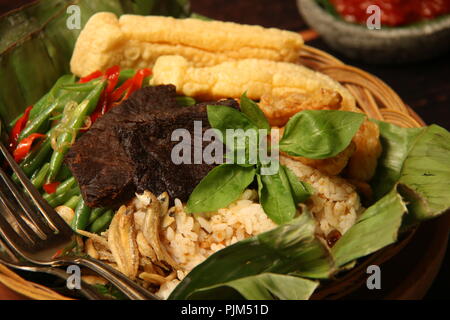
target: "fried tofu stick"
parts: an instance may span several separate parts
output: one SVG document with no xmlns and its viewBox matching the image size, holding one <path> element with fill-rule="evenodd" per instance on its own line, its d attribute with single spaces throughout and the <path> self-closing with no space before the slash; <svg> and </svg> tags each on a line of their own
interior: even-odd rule
<svg viewBox="0 0 450 320">
<path fill-rule="evenodd" d="M 154 66 L 151 84 L 155 85 L 166 84 L 175 84 L 178 92 L 185 95 L 207 99 L 214 99 L 226 97 L 238 98 L 246 91 L 249 98 L 259 101 L 264 94 L 269 94 L 273 96 L 279 96 L 290 93 L 312 94 L 323 89 L 328 89 L 338 92 L 342 97 L 342 106 L 355 107 L 355 100 L 347 90 L 336 81 L 325 75 L 297 64 L 257 59 L 247 59 L 224 62 L 215 66 L 198 68 L 181 56 L 163 56 L 158 59 Z"/>
<path fill-rule="evenodd" d="M 299 52 L 303 44 L 303 40 L 300 34 L 293 32 L 258 26 L 244 25 L 230 22 L 212 21 L 205 21 L 197 19 L 176 19 L 171 17 L 151 16 L 123 15 L 118 19 L 114 14 L 103 12 L 92 16 L 81 33 L 77 41 L 71 63 L 71 71 L 78 76 L 84 76 L 97 70 L 104 70 L 113 65 L 117 64 L 124 68 L 136 68 L 151 67 L 159 56 L 166 55 L 181 55 L 193 63 L 195 67 L 210 66 L 223 62 L 236 59 L 253 58 L 292 62 L 297 61 Z"/>
</svg>

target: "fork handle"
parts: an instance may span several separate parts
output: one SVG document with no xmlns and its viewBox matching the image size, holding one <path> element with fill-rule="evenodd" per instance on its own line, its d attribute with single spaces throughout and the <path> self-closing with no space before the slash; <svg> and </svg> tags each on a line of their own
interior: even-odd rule
<svg viewBox="0 0 450 320">
<path fill-rule="evenodd" d="M 110 266 L 98 260 L 87 257 L 78 257 L 64 256 L 53 262 L 66 265 L 73 264 L 83 266 L 95 272 L 113 284 L 125 295 L 132 300 L 160 300 L 159 298 L 133 281 L 117 270 Z"/>
</svg>

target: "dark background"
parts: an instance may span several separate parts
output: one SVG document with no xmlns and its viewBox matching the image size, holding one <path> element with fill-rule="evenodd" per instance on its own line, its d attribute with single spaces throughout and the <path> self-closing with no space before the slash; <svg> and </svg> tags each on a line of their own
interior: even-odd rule
<svg viewBox="0 0 450 320">
<path fill-rule="evenodd" d="M 319 38 L 308 42 L 309 45 L 322 49 L 334 55 L 347 63 L 361 68 L 379 77 L 394 89 L 406 103 L 412 107 L 426 123 L 437 123 L 450 131 L 450 53 L 436 59 L 414 64 L 395 66 L 378 66 L 364 64 L 344 58 L 329 48 Z M 298 12 L 295 0 L 191 0 L 192 11 L 219 20 L 235 21 L 241 23 L 262 25 L 266 27 L 274 27 L 296 31 L 307 30 L 308 26 L 304 23 Z M 442 299 L 450 297 L 450 250 L 447 250 L 447 254 L 439 274 L 425 299 Z M 0 0 L 0 14 L 29 2 L 31 0 Z"/>
</svg>

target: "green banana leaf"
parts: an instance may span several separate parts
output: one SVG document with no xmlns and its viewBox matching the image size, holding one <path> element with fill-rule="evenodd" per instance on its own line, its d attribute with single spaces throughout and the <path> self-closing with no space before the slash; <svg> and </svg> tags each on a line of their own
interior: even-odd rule
<svg viewBox="0 0 450 320">
<path fill-rule="evenodd" d="M 67 28 L 67 20 L 72 13 L 66 9 L 73 4 L 80 7 L 80 16 L 81 28 L 94 13 L 102 11 L 109 11 L 119 15 L 125 13 L 167 15 L 178 17 L 186 17 L 189 13 L 189 0 L 54 0 L 40 0 L 0 18 L 0 116 L 4 123 L 9 123 L 13 120 L 29 105 L 33 104 L 49 90 L 57 79 L 70 71 L 69 64 L 75 43 L 81 29 L 71 29 Z"/>
<path fill-rule="evenodd" d="M 386 246 L 396 242 L 403 217 L 407 210 L 402 198 L 394 188 L 392 191 L 366 210 L 358 219 L 356 223 L 340 238 L 332 248 L 332 252 L 337 266 L 341 267 L 354 260 L 368 255 Z"/>
<path fill-rule="evenodd" d="M 270 273 L 262 273 L 262 274 L 239 279 L 220 284 L 207 288 L 200 289 L 195 291 L 187 297 L 188 299 L 207 300 L 213 299 L 234 300 L 240 299 L 255 300 L 308 300 L 319 284 L 320 282 L 289 275 L 285 275 Z"/>
<path fill-rule="evenodd" d="M 407 129 L 392 125 L 385 122 L 377 121 L 377 123 L 380 129 L 380 138 L 383 150 L 379 160 L 377 170 L 374 177 L 371 182 L 375 198 L 378 200 L 392 190 L 394 186 L 398 181 L 400 177 L 403 164 L 416 138 L 423 130 L 423 128 L 415 128 Z"/>
<path fill-rule="evenodd" d="M 419 222 L 439 215 L 450 209 L 450 133 L 442 127 L 435 125 L 422 128 L 405 129 L 383 122 L 378 122 L 380 130 L 384 151 L 379 164 L 375 178 L 372 185 L 376 196 L 380 197 L 398 183 L 398 190 L 407 201 L 409 214 L 406 219 L 408 224 Z"/>
<path fill-rule="evenodd" d="M 201 264 L 192 270 L 170 295 L 169 299 L 187 299 L 194 291 L 220 285 L 233 286 L 261 286 L 260 280 L 252 277 L 263 273 L 287 274 L 295 271 L 298 276 L 310 278 L 327 278 L 336 270 L 328 248 L 315 235 L 316 224 L 310 213 L 304 208 L 303 213 L 297 218 L 272 230 L 242 241 L 218 251 Z M 243 280 L 236 285 L 234 281 L 239 279 Z"/>
</svg>

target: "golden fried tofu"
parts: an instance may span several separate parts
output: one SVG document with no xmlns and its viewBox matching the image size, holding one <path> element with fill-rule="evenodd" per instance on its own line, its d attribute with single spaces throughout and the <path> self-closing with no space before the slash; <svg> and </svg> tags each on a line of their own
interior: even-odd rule
<svg viewBox="0 0 450 320">
<path fill-rule="evenodd" d="M 291 93 L 310 95 L 324 88 L 338 92 L 342 97 L 342 105 L 355 106 L 355 100 L 347 90 L 337 82 L 326 75 L 297 64 L 258 59 L 245 59 L 225 62 L 211 67 L 196 67 L 182 56 L 162 56 L 156 62 L 153 69 L 153 76 L 151 84 L 155 85 L 166 84 L 172 84 L 176 86 L 179 93 L 189 96 L 197 97 L 201 99 L 217 99 L 225 97 L 238 98 L 246 91 L 249 98 L 259 101 L 263 95 L 281 96 Z"/>
<path fill-rule="evenodd" d="M 321 88 L 321 89 L 314 92 L 310 95 L 289 92 L 281 96 L 273 96 L 265 93 L 261 98 L 259 106 L 272 126 L 284 126 L 292 116 L 303 110 L 336 110 L 340 108 L 342 100 L 342 96 L 338 92 L 328 89 Z"/>
<path fill-rule="evenodd" d="M 92 16 L 81 33 L 77 41 L 71 63 L 71 71 L 78 76 L 84 76 L 97 70 L 104 70 L 109 67 L 117 64 L 124 68 L 135 68 L 152 67 L 158 57 L 165 55 L 182 55 L 197 67 L 210 66 L 229 60 L 249 58 L 256 58 L 272 60 L 293 62 L 298 60 L 299 51 L 303 45 L 303 40 L 300 34 L 293 32 L 258 26 L 244 25 L 230 22 L 212 21 L 205 21 L 197 19 L 176 19 L 171 17 L 124 15 L 119 18 L 112 13 L 102 12 Z"/>
</svg>

